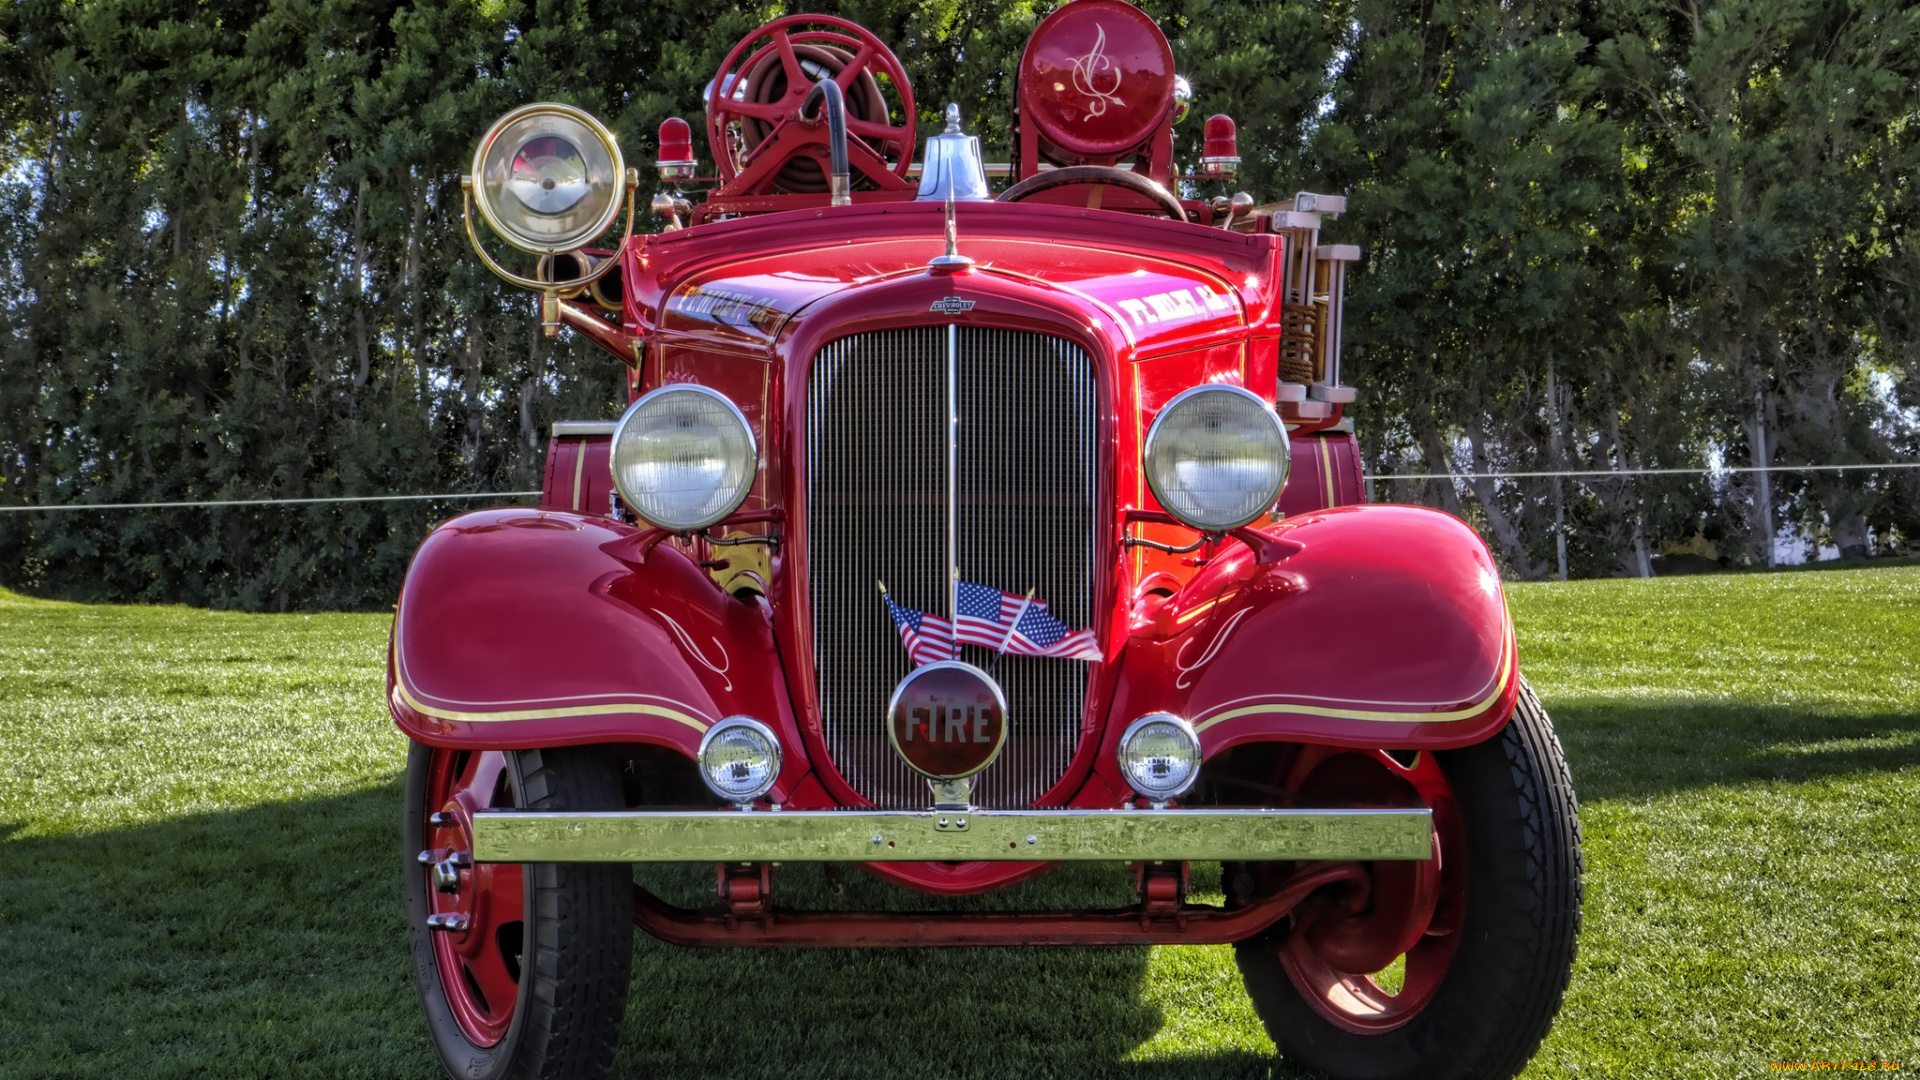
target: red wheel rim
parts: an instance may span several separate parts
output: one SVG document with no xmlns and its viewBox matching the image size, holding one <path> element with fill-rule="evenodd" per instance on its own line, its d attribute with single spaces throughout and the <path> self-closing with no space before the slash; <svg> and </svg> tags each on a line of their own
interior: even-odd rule
<svg viewBox="0 0 1920 1080">
<path fill-rule="evenodd" d="M 430 931 L 436 964 L 451 1012 L 468 1040 L 482 1047 L 496 1045 L 506 1034 L 517 1003 L 525 929 L 524 875 L 520 864 L 482 864 L 459 867 L 453 853 L 471 853 L 471 821 L 474 810 L 514 805 L 503 754 L 435 750 L 430 763 L 424 814 L 429 820 L 423 836 L 433 858 L 423 867 L 429 916 L 451 916 L 462 928 Z M 447 875 L 457 881 L 457 889 L 445 889 Z"/>
<path fill-rule="evenodd" d="M 794 117 L 812 82 L 803 69 L 795 45 L 822 45 L 840 49 L 851 58 L 834 79 L 846 93 L 861 74 L 886 75 L 904 110 L 901 125 L 848 118 L 848 150 L 854 174 L 890 173 L 905 180 L 915 150 L 916 106 L 904 67 L 889 49 L 869 31 L 849 21 L 830 16 L 805 14 L 785 17 L 764 26 L 738 43 L 722 63 L 707 101 L 709 141 L 722 179 L 730 184 L 748 174 L 758 187 L 770 185 L 775 171 L 766 166 L 786 157 L 792 148 L 825 137 L 800 130 Z M 736 100 L 723 91 L 729 74 L 742 78 L 769 60 L 779 63 L 787 77 L 787 93 L 777 102 L 748 102 Z M 768 133 L 737 166 L 727 148 L 727 124 L 751 118 L 771 126 Z M 897 151 L 891 165 L 884 159 L 889 145 Z"/>
<path fill-rule="evenodd" d="M 1345 752 L 1327 748 L 1309 748 L 1294 765 L 1292 791 L 1339 790 L 1348 806 L 1429 806 L 1434 812 L 1435 858 L 1423 863 L 1374 863 L 1375 885 L 1364 914 L 1327 905 L 1295 913 L 1299 921 L 1280 949 L 1280 963 L 1304 1000 L 1330 1024 L 1356 1034 L 1380 1034 L 1408 1024 L 1433 998 L 1443 982 L 1457 948 L 1466 895 L 1464 838 L 1456 805 L 1446 779 L 1430 753 L 1419 752 L 1407 766 L 1384 752 Z M 1380 977 L 1395 957 L 1405 961 L 1397 990 Z"/>
</svg>

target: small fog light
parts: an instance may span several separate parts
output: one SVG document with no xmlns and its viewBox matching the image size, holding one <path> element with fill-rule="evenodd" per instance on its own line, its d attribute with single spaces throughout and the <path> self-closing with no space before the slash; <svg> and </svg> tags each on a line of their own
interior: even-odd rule
<svg viewBox="0 0 1920 1080">
<path fill-rule="evenodd" d="M 699 766 L 704 781 L 715 794 L 743 809 L 771 789 L 780 771 L 781 753 L 779 741 L 772 730 L 762 722 L 745 716 L 734 716 L 722 720 L 709 729 L 701 741 L 698 753 Z"/>
<path fill-rule="evenodd" d="M 1118 760 L 1122 773 L 1135 791 L 1149 799 L 1156 808 L 1187 791 L 1196 778 L 1200 761 L 1200 748 L 1197 734 L 1187 721 L 1168 713 L 1150 713 L 1132 722 L 1122 734 L 1118 749 Z"/>
</svg>

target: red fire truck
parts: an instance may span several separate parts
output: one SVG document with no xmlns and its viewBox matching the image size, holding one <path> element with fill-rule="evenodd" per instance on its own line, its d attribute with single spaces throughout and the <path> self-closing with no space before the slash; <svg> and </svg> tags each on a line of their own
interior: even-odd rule
<svg viewBox="0 0 1920 1080">
<path fill-rule="evenodd" d="M 467 180 L 469 237 L 488 268 L 537 295 L 545 329 L 585 335 L 626 367 L 631 403 L 619 420 L 555 424 L 540 506 L 474 512 L 439 525 L 420 546 L 398 603 L 389 652 L 390 712 L 411 743 L 404 810 L 407 903 L 418 980 L 435 1045 L 452 1076 L 600 1076 L 610 1066 L 624 1017 L 635 927 L 683 947 L 865 947 L 1233 944 L 1249 997 L 1285 1059 L 1335 1077 L 1510 1077 L 1532 1056 L 1560 1006 L 1574 954 L 1583 886 L 1574 793 L 1549 720 L 1525 684 L 1495 562 L 1467 525 L 1427 508 L 1367 504 L 1339 363 L 1345 269 L 1360 252 L 1318 236 L 1343 197 L 1195 197 L 1236 172 L 1234 121 L 1206 118 L 1198 160 L 1176 161 L 1174 133 L 1191 96 L 1158 25 L 1123 0 L 1073 0 L 1041 21 L 1020 58 L 1009 160 L 990 164 L 954 106 L 924 142 L 908 76 L 889 46 L 853 22 L 805 14 L 769 22 L 731 50 L 705 95 L 706 176 L 683 119 L 660 126 L 653 234 L 632 232 L 639 178 L 606 128 L 578 108 L 541 102 L 511 111 L 483 135 Z M 1121 910 L 806 911 L 780 904 L 780 865 L 850 863 L 896 887 L 960 899 L 1090 859 L 1132 865 L 1138 903 Z M 718 897 L 706 908 L 680 907 L 635 884 L 634 863 L 711 865 Z M 1191 868 L 1219 866 L 1223 905 L 1189 900 Z M 524 277 L 487 254 L 476 219 L 529 261 Z"/>
</svg>

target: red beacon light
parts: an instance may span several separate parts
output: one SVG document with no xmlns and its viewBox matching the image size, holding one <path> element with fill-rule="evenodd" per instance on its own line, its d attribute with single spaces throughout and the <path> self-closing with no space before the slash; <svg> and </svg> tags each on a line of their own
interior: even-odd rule
<svg viewBox="0 0 1920 1080">
<path fill-rule="evenodd" d="M 697 164 L 692 150 L 692 134 L 690 126 L 685 120 L 675 117 L 669 117 L 661 122 L 658 131 L 658 149 L 657 166 L 660 178 L 664 181 L 684 181 L 694 178 Z"/>
<path fill-rule="evenodd" d="M 1240 159 L 1237 153 L 1236 127 L 1232 118 L 1224 114 L 1217 114 L 1209 117 L 1205 123 L 1203 134 L 1203 151 L 1199 171 L 1202 176 L 1213 178 L 1233 178 L 1236 174 Z"/>
</svg>

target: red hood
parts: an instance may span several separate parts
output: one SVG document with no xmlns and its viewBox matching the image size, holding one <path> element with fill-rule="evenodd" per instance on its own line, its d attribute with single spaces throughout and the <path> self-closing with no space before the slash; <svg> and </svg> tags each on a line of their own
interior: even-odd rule
<svg viewBox="0 0 1920 1080">
<path fill-rule="evenodd" d="M 1126 340 L 1112 342 L 1116 352 L 1145 357 L 1263 324 L 1277 287 L 1277 239 L 1110 212 L 1024 205 L 968 204 L 956 208 L 960 252 L 976 261 L 975 275 L 1034 285 L 1119 327 Z M 789 320 L 823 299 L 927 272 L 928 260 L 944 252 L 944 207 L 919 203 L 799 211 L 650 237 L 640 255 L 634 314 L 677 345 L 759 353 L 769 350 Z"/>
</svg>

